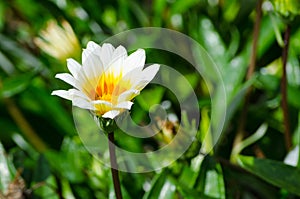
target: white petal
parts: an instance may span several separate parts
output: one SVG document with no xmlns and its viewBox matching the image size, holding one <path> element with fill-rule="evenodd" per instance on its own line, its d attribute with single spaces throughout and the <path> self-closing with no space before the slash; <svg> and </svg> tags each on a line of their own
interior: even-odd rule
<svg viewBox="0 0 300 199">
<path fill-rule="evenodd" d="M 88 101 L 92 100 L 91 99 L 83 93 L 83 92 L 76 89 L 69 89 L 68 92 L 69 90 L 70 94 L 73 98 L 79 97 Z"/>
<path fill-rule="evenodd" d="M 68 100 L 72 100 L 73 98 L 69 91 L 63 90 L 56 90 L 52 92 L 51 95 L 55 95 Z"/>
<path fill-rule="evenodd" d="M 101 52 L 101 46 L 96 43 L 92 41 L 89 41 L 87 45 L 87 49 L 96 54 L 97 54 Z"/>
<path fill-rule="evenodd" d="M 112 57 L 112 55 L 115 49 L 112 45 L 108 43 L 104 43 L 102 46 L 100 56 L 102 62 L 105 67 L 108 66 L 110 61 Z"/>
<path fill-rule="evenodd" d="M 109 102 L 104 100 L 96 100 L 91 102 L 93 103 L 91 104 L 98 105 L 104 105 L 112 107 L 112 103 Z"/>
<path fill-rule="evenodd" d="M 135 96 L 139 95 L 140 91 L 138 90 L 133 89 L 126 91 L 119 95 L 118 100 L 119 103 L 125 101 L 129 101 L 135 97 Z"/>
<path fill-rule="evenodd" d="M 73 96 L 72 102 L 73 106 L 76 106 L 83 109 L 93 110 L 94 108 L 94 107 L 91 103 L 91 101 L 85 98 L 83 98 L 79 96 Z"/>
<path fill-rule="evenodd" d="M 111 57 L 112 60 L 119 59 L 121 57 L 125 57 L 123 56 L 127 57 L 127 53 L 126 49 L 122 46 L 120 46 L 122 45 L 118 46 L 115 50 L 112 55 L 112 59 Z"/>
<path fill-rule="evenodd" d="M 117 108 L 123 109 L 127 109 L 130 110 L 132 105 L 133 105 L 133 102 L 129 101 L 124 101 L 120 103 L 115 106 Z"/>
<path fill-rule="evenodd" d="M 133 69 L 123 76 L 120 82 L 120 84 L 124 83 L 125 82 L 135 82 L 139 80 L 142 75 L 142 70 L 144 66 L 140 66 L 138 67 L 137 67 Z"/>
<path fill-rule="evenodd" d="M 146 57 L 145 55 L 145 51 L 142 49 L 138 49 L 138 50 L 131 54 L 126 58 L 124 62 L 123 73 L 125 74 L 134 69 L 137 67 L 139 67 L 144 66 Z"/>
<path fill-rule="evenodd" d="M 122 71 L 122 69 L 124 65 L 124 61 L 127 57 L 127 53 L 126 49 L 122 46 L 119 46 L 113 53 L 112 57 L 109 63 L 109 65 L 106 72 L 108 73 L 112 72 L 114 75 L 118 76 Z"/>
<path fill-rule="evenodd" d="M 93 41 L 89 41 L 87 45 L 87 48 L 83 50 L 82 57 L 82 63 L 84 63 L 88 57 L 91 55 L 89 54 L 94 54 L 100 56 L 101 50 L 101 46 L 100 46 L 94 42 Z"/>
<path fill-rule="evenodd" d="M 138 89 L 136 90 L 140 90 L 142 89 L 154 78 L 158 71 L 160 66 L 158 64 L 154 64 L 148 67 L 143 70 L 140 77 L 139 76 L 139 81 L 137 81 L 133 84 L 133 88 Z"/>
<path fill-rule="evenodd" d="M 73 76 L 73 77 L 77 78 L 78 75 L 77 75 L 80 70 L 81 66 L 80 64 L 73 59 L 72 58 L 68 58 L 70 59 L 67 59 L 67 65 L 68 69 Z"/>
<path fill-rule="evenodd" d="M 118 115 L 120 114 L 120 111 L 116 110 L 112 110 L 107 112 L 103 115 L 102 116 L 102 117 L 107 118 L 113 119 Z"/>
<path fill-rule="evenodd" d="M 160 66 L 159 64 L 154 64 L 152 65 L 151 65 L 146 68 L 142 71 L 143 75 L 143 79 L 146 80 L 148 80 L 150 82 L 152 80 L 159 70 Z"/>
<path fill-rule="evenodd" d="M 89 82 L 90 80 L 92 85 L 98 84 L 97 83 L 98 79 L 97 78 L 103 73 L 104 69 L 103 64 L 99 56 L 95 55 L 94 53 L 90 53 L 89 55 L 83 63 L 82 69 L 83 67 L 83 72 L 85 73 L 88 78 Z M 88 50 L 84 50 L 83 55 L 86 51 Z"/>
<path fill-rule="evenodd" d="M 56 74 L 55 77 L 56 78 L 60 79 L 64 81 L 74 87 L 79 89 L 79 86 L 76 79 L 71 75 L 68 73 L 59 73 L 61 74 Z"/>
<path fill-rule="evenodd" d="M 80 91 L 76 89 L 68 89 L 70 90 L 65 91 L 67 90 L 56 90 L 51 93 L 51 95 L 56 95 L 65 99 L 72 100 L 76 98 L 81 98 L 86 101 L 90 101 L 90 100 L 85 94 Z"/>
</svg>

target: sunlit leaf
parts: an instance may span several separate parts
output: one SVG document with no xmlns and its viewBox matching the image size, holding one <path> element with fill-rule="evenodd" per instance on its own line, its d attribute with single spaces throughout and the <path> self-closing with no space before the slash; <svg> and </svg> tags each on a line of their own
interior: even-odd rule
<svg viewBox="0 0 300 199">
<path fill-rule="evenodd" d="M 168 178 L 167 173 L 168 172 L 164 171 L 159 174 L 157 174 L 155 178 L 153 180 L 150 191 L 149 191 L 144 195 L 143 199 L 153 199 L 160 198 L 173 199 L 175 194 L 176 189 L 176 185 L 174 184 L 173 180 Z"/>
<path fill-rule="evenodd" d="M 13 171 L 9 169 L 12 166 L 12 163 L 8 160 L 3 147 L 1 143 L 0 144 L 0 179 L 0 191 L 5 192 L 7 191 L 8 185 L 12 180 L 14 175 Z"/>
<path fill-rule="evenodd" d="M 247 156 L 239 156 L 238 159 L 238 163 L 244 168 L 250 172 L 254 174 L 268 182 L 274 185 L 287 190 L 291 192 L 300 196 L 300 189 L 299 191 L 300 183 L 300 169 L 285 164 L 281 162 L 276 161 L 267 159 L 257 159 L 253 157 Z"/>
</svg>

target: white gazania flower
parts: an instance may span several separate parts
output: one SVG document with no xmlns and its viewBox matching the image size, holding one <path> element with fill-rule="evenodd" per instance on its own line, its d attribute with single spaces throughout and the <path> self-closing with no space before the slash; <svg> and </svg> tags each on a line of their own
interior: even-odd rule
<svg viewBox="0 0 300 199">
<path fill-rule="evenodd" d="M 122 46 L 115 48 L 110 44 L 106 43 L 101 46 L 91 41 L 87 45 L 87 49 L 84 49 L 82 55 L 82 66 L 73 59 L 67 59 L 67 65 L 71 74 L 66 73 L 58 74 L 55 77 L 64 81 L 75 88 L 67 90 L 57 90 L 52 92 L 52 95 L 56 95 L 72 101 L 73 105 L 85 109 L 89 109 L 96 115 L 101 117 L 114 119 L 118 115 L 126 110 L 130 110 L 133 103 L 132 99 L 139 94 L 142 89 L 154 78 L 159 69 L 159 64 L 154 64 L 144 69 L 145 59 L 145 52 L 143 49 L 139 49 L 128 56 L 126 49 Z"/>
<path fill-rule="evenodd" d="M 47 24 L 47 25 L 46 29 L 41 31 L 40 33 L 40 37 L 34 38 L 34 42 L 38 47 L 51 56 L 59 60 L 64 61 L 69 57 L 71 57 L 76 58 L 80 56 L 81 48 L 78 40 L 72 28 L 68 22 L 63 20 L 60 27 L 55 20 L 50 20 Z"/>
</svg>

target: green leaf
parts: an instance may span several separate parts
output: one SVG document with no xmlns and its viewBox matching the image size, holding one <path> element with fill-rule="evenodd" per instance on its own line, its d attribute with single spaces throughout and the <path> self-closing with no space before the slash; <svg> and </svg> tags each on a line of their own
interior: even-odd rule
<svg viewBox="0 0 300 199">
<path fill-rule="evenodd" d="M 14 66 L 10 60 L 0 51 L 0 67 L 8 74 L 12 74 L 15 70 Z M 0 12 L 1 14 L 1 10 Z"/>
<path fill-rule="evenodd" d="M 25 90 L 31 81 L 34 75 L 34 73 L 32 72 L 27 72 L 29 73 L 19 74 L 21 75 L 12 76 L 2 81 L 2 87 L 0 91 L 0 97 L 5 98 L 11 97 Z"/>
<path fill-rule="evenodd" d="M 161 15 L 161 13 L 163 13 L 165 8 L 166 8 L 167 1 L 163 0 L 154 0 L 153 3 L 154 14 L 153 21 L 153 25 L 156 26 L 161 26 L 162 21 L 163 19 Z"/>
<path fill-rule="evenodd" d="M 220 198 L 225 198 L 225 186 L 223 178 L 223 174 L 222 170 L 221 165 L 216 162 L 213 158 L 209 156 L 205 156 L 205 157 L 201 165 L 197 181 L 196 188 L 200 193 L 201 191 L 202 196 L 222 199 Z"/>
<path fill-rule="evenodd" d="M 2 0 L 0 3 L 0 29 L 1 31 L 3 27 L 5 22 L 6 16 L 6 11 L 5 13 L 6 6 Z"/>
<path fill-rule="evenodd" d="M 34 196 L 38 196 L 40 198 L 55 199 L 59 199 L 59 198 L 56 192 L 57 186 L 56 180 L 54 176 L 52 175 L 43 181 L 46 185 L 38 187 L 38 188 L 34 190 Z M 36 185 L 38 184 L 34 184 L 32 186 Z M 71 197 L 70 199 L 72 199 Z M 63 179 L 62 180 L 63 182 Z"/>
<path fill-rule="evenodd" d="M 293 86 L 288 86 L 287 90 L 288 94 L 288 103 L 297 108 L 300 108 L 300 100 L 299 102 L 300 96 L 300 92 L 299 87 Z"/>
<path fill-rule="evenodd" d="M 205 184 L 204 195 L 221 199 L 225 199 L 225 190 L 223 177 L 221 167 L 220 165 L 216 165 L 216 169 L 207 171 L 206 176 Z"/>
<path fill-rule="evenodd" d="M 40 155 L 38 159 L 37 160 L 37 164 L 35 168 L 34 167 L 33 181 L 36 182 L 41 182 L 46 180 L 50 175 L 50 168 L 48 162 L 45 157 L 44 155 Z"/>
<path fill-rule="evenodd" d="M 200 2 L 200 0 L 178 0 L 176 1 L 175 1 L 171 8 L 171 11 L 173 14 L 178 13 L 182 13 L 186 12 L 186 11 Z"/>
<path fill-rule="evenodd" d="M 151 89 L 143 90 L 140 95 L 136 97 L 136 100 L 145 111 L 149 111 L 152 105 L 160 104 L 162 98 L 164 93 L 165 89 L 161 87 L 157 87 L 153 89 Z"/>
<path fill-rule="evenodd" d="M 274 5 L 274 10 L 280 14 L 284 17 L 286 18 L 293 19 L 295 16 L 300 14 L 300 2 L 297 0 L 272 0 L 272 1 Z"/>
<path fill-rule="evenodd" d="M 195 173 L 190 167 L 186 167 L 186 165 L 183 169 L 183 170 L 178 180 L 180 183 L 190 188 L 192 188 L 194 185 L 196 181 L 197 177 L 197 173 Z"/>
<path fill-rule="evenodd" d="M 8 53 L 14 57 L 17 59 L 15 60 L 19 60 L 22 62 L 17 65 L 18 67 L 19 68 L 23 70 L 33 69 L 35 70 L 39 70 L 43 67 L 45 69 L 41 61 L 38 59 L 12 39 L 2 34 L 0 34 L 0 49 L 4 50 L 3 51 L 3 52 Z"/>
<path fill-rule="evenodd" d="M 212 57 L 218 66 L 221 66 L 228 61 L 227 49 L 220 35 L 217 31 L 214 25 L 210 19 L 208 18 L 203 17 L 200 21 L 199 30 L 200 37 L 200 41 L 199 41 Z M 219 68 L 222 69 L 222 67 Z"/>
<path fill-rule="evenodd" d="M 151 189 L 144 195 L 143 199 L 155 199 L 160 198 L 169 199 L 173 199 L 175 195 L 176 190 L 176 186 L 173 180 L 174 179 L 169 178 L 168 175 L 167 171 L 162 171 L 161 173 L 156 175 L 154 178 L 152 182 Z"/>
<path fill-rule="evenodd" d="M 65 138 L 60 152 L 53 151 L 49 151 L 45 152 L 45 156 L 47 159 L 52 168 L 53 168 L 64 177 L 70 181 L 71 182 L 75 183 L 79 183 L 84 181 L 86 176 L 85 176 L 84 172 L 87 168 L 90 163 L 91 159 L 90 155 L 82 145 L 78 143 L 80 141 L 73 139 L 73 140 L 69 138 Z"/>
<path fill-rule="evenodd" d="M 74 135 L 75 131 L 74 126 L 72 119 L 68 113 L 63 107 L 60 103 L 58 98 L 50 95 L 50 91 L 46 90 L 42 85 L 38 86 L 32 86 L 28 88 L 28 90 L 29 96 L 26 96 L 26 101 L 23 102 L 28 104 L 22 104 L 27 107 L 32 106 L 38 106 L 39 108 L 40 114 L 44 115 L 45 116 L 46 115 L 48 119 L 51 119 L 53 125 L 54 124 L 59 129 L 58 132 L 63 134 L 67 133 L 69 135 Z M 34 104 L 31 102 L 35 102 Z"/>
<path fill-rule="evenodd" d="M 5 192 L 6 192 L 8 185 L 12 180 L 15 173 L 15 169 L 13 167 L 12 162 L 9 161 L 6 156 L 5 153 L 4 149 L 0 141 L 0 176 L 0 191 Z M 14 171 L 10 170 L 13 169 Z"/>
<path fill-rule="evenodd" d="M 300 196 L 300 180 L 299 182 L 300 176 L 300 169 L 287 165 L 281 162 L 276 161 L 267 159 L 258 159 L 253 157 L 247 156 L 239 156 L 238 158 L 238 162 L 240 166 L 252 173 L 263 179 L 271 184 L 284 189 L 299 196 Z"/>
</svg>

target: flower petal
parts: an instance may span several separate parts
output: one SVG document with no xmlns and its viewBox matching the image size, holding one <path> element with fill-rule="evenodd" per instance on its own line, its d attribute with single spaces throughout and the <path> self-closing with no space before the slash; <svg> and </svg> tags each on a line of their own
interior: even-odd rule
<svg viewBox="0 0 300 199">
<path fill-rule="evenodd" d="M 110 102 L 102 100 L 95 100 L 97 101 L 92 101 L 93 107 L 94 105 L 94 110 L 99 113 L 102 114 L 103 114 L 111 110 L 112 110 L 113 105 Z"/>
<path fill-rule="evenodd" d="M 120 111 L 116 110 L 113 110 L 109 111 L 102 115 L 103 118 L 108 118 L 113 119 L 118 115 L 120 114 Z"/>
<path fill-rule="evenodd" d="M 91 103 L 91 102 L 83 98 L 79 97 L 74 97 L 76 98 L 73 98 L 72 102 L 73 106 L 76 106 L 83 109 L 93 110 L 94 108 Z"/>
<path fill-rule="evenodd" d="M 70 89 L 68 90 L 73 98 L 79 97 L 88 101 L 91 101 L 91 99 L 83 93 L 83 92 L 76 89 Z"/>
<path fill-rule="evenodd" d="M 126 49 L 122 46 L 120 46 L 116 48 L 112 55 L 112 57 L 110 61 L 109 65 L 106 71 L 104 72 L 115 74 L 113 75 L 118 76 L 122 71 L 123 73 L 122 69 L 124 65 L 124 61 L 127 57 L 127 53 Z"/>
<path fill-rule="evenodd" d="M 138 49 L 138 50 L 131 54 L 125 59 L 124 64 L 123 71 L 124 75 L 128 73 L 130 71 L 138 67 L 144 66 L 146 57 L 145 52 L 143 49 Z"/>
<path fill-rule="evenodd" d="M 73 76 L 68 73 L 59 73 L 61 74 L 56 74 L 55 77 L 56 78 L 60 79 L 64 81 L 74 87 L 79 89 L 80 87 L 77 82 L 77 81 Z"/>
<path fill-rule="evenodd" d="M 141 90 L 154 78 L 158 71 L 160 66 L 159 64 L 153 64 L 142 71 L 140 78 L 139 76 L 139 81 L 137 81 L 134 83 L 133 84 L 133 88 L 139 90 Z"/>
<path fill-rule="evenodd" d="M 92 41 L 89 41 L 87 45 L 87 49 L 89 50 L 95 54 L 100 54 L 101 50 L 101 46 L 96 43 Z"/>
<path fill-rule="evenodd" d="M 101 50 L 101 46 L 92 41 L 89 41 L 87 45 L 87 48 L 83 50 L 82 57 L 82 62 L 83 64 L 90 55 L 91 54 L 99 55 L 100 57 Z"/>
<path fill-rule="evenodd" d="M 115 49 L 112 45 L 108 43 L 104 43 L 102 46 L 100 56 L 102 62 L 104 66 L 108 66 L 110 61 L 111 61 L 111 58 L 113 53 Z"/>
<path fill-rule="evenodd" d="M 131 100 L 136 96 L 140 94 L 140 91 L 139 90 L 131 89 L 129 90 L 128 90 L 124 92 L 118 96 L 118 103 L 125 101 L 129 101 Z"/>
<path fill-rule="evenodd" d="M 73 98 L 69 91 L 63 90 L 56 90 L 52 92 L 51 95 L 55 95 L 68 100 L 72 100 Z"/>
<path fill-rule="evenodd" d="M 78 62 L 71 58 L 67 59 L 67 65 L 68 69 L 75 79 L 76 77 L 77 79 L 78 74 L 80 70 L 81 66 Z"/>
<path fill-rule="evenodd" d="M 96 105 L 104 105 L 112 107 L 112 103 L 109 102 L 104 100 L 96 100 L 91 102 L 93 103 L 91 104 Z"/>
<path fill-rule="evenodd" d="M 73 100 L 75 98 L 81 98 L 87 101 L 91 101 L 90 100 L 85 94 L 80 91 L 76 89 L 71 89 L 67 90 L 56 90 L 51 93 L 51 95 L 56 95 L 65 99 L 69 100 Z"/>
<path fill-rule="evenodd" d="M 100 58 L 100 57 L 93 53 L 89 53 L 88 57 L 86 59 L 83 63 L 82 70 L 88 78 L 88 79 L 92 85 L 96 85 L 99 77 L 104 71 L 103 63 L 102 62 Z M 85 49 L 83 53 L 88 52 Z"/>
<path fill-rule="evenodd" d="M 125 57 L 123 56 L 127 57 L 127 52 L 125 48 L 121 45 L 117 47 L 114 51 L 112 55 L 112 59 L 111 57 L 112 60 L 116 60 L 120 58 L 121 57 Z"/>
<path fill-rule="evenodd" d="M 123 109 L 127 109 L 130 110 L 132 105 L 133 105 L 133 102 L 129 101 L 124 101 L 120 103 L 115 106 L 115 108 Z"/>
</svg>

